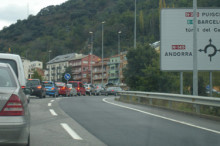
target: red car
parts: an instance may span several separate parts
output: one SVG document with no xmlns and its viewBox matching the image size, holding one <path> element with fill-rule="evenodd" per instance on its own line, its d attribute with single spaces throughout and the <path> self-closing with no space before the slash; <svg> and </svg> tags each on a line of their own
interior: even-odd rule
<svg viewBox="0 0 220 146">
<path fill-rule="evenodd" d="M 82 82 L 78 81 L 70 81 L 67 83 L 72 84 L 72 88 L 73 87 L 76 89 L 78 97 L 79 96 L 84 95 L 85 97 L 86 93 L 86 90 Z"/>
<path fill-rule="evenodd" d="M 59 95 L 66 96 L 70 96 L 70 90 L 67 86 L 66 83 L 61 82 L 57 82 L 55 83 L 58 88 L 58 91 Z"/>
</svg>

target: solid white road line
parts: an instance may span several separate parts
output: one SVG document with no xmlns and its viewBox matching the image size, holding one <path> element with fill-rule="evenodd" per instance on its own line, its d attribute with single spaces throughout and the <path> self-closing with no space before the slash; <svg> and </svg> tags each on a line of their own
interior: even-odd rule
<svg viewBox="0 0 220 146">
<path fill-rule="evenodd" d="M 76 140 L 83 140 L 75 131 L 70 128 L 68 124 L 64 123 L 59 124 L 61 125 L 72 138 Z"/>
<path fill-rule="evenodd" d="M 204 130 L 218 134 L 220 134 L 220 131 L 214 130 L 207 128 L 199 126 L 192 124 L 186 122 L 180 121 L 173 119 L 158 115 L 143 111 L 133 108 L 117 104 L 110 102 L 106 100 L 108 98 L 104 98 L 103 101 L 104 102 L 105 102 L 109 104 L 110 104 L 124 108 L 125 108 L 136 111 L 142 113 L 156 117 L 160 118 L 174 122 L 189 126 Z"/>
<path fill-rule="evenodd" d="M 53 116 L 57 116 L 57 113 L 52 109 L 49 110 Z"/>
<path fill-rule="evenodd" d="M 49 108 L 52 104 L 53 103 L 48 103 Z"/>
</svg>

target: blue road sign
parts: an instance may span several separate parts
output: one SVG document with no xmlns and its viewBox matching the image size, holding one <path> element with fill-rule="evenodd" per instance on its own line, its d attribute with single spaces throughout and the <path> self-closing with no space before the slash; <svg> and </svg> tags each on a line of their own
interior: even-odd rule
<svg viewBox="0 0 220 146">
<path fill-rule="evenodd" d="M 66 73 L 64 76 L 65 79 L 68 80 L 72 77 L 71 76 L 69 73 Z"/>
</svg>

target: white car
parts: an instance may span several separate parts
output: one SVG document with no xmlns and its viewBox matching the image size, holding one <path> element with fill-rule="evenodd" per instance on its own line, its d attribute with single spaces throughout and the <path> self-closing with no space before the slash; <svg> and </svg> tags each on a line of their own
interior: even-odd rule
<svg viewBox="0 0 220 146">
<path fill-rule="evenodd" d="M 10 65 L 14 71 L 19 81 L 22 88 L 25 88 L 26 86 L 26 81 L 25 77 L 24 72 L 23 64 L 20 56 L 15 54 L 1 53 L 0 54 L 0 63 L 6 63 L 10 64 Z"/>
</svg>

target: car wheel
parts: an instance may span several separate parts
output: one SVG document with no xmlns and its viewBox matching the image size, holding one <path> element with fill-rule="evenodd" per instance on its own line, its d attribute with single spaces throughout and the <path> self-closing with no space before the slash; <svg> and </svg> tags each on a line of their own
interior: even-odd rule
<svg viewBox="0 0 220 146">
<path fill-rule="evenodd" d="M 77 95 L 80 96 L 81 96 L 81 92 Z"/>
</svg>

